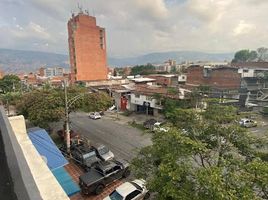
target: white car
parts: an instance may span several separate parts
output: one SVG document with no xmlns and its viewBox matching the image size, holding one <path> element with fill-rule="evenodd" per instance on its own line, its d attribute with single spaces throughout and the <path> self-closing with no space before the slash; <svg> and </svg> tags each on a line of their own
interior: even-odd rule
<svg viewBox="0 0 268 200">
<path fill-rule="evenodd" d="M 112 160 L 114 158 L 114 154 L 109 150 L 109 148 L 102 144 L 99 144 L 91 146 L 95 149 L 95 150 L 98 156 L 104 161 Z"/>
<path fill-rule="evenodd" d="M 136 180 L 124 183 L 118 187 L 108 196 L 103 199 L 106 200 L 138 200 L 147 199 L 150 197 L 150 193 L 148 191 L 145 186 L 145 181 L 143 180 L 136 179 Z"/>
<path fill-rule="evenodd" d="M 257 126 L 257 122 L 251 119 L 245 118 L 241 119 L 239 122 L 240 126 L 248 128 L 252 127 L 256 127 Z"/>
<path fill-rule="evenodd" d="M 169 130 L 169 128 L 167 127 L 161 127 L 161 122 L 156 122 L 153 127 L 153 131 L 166 132 L 170 131 Z"/>
<path fill-rule="evenodd" d="M 93 112 L 89 114 L 89 117 L 92 119 L 96 119 L 94 120 L 98 119 L 101 119 L 101 117 L 100 113 L 97 112 Z"/>
</svg>

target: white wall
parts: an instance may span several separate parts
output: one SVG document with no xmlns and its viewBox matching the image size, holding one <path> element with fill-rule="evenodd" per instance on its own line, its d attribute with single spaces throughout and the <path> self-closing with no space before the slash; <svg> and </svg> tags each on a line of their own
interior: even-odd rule
<svg viewBox="0 0 268 200">
<path fill-rule="evenodd" d="M 154 99 L 149 99 L 149 96 L 143 95 L 138 96 L 140 97 L 136 97 L 135 94 L 132 93 L 131 96 L 131 103 L 134 104 L 139 105 L 143 105 L 144 102 L 148 102 L 150 103 L 150 107 L 155 108 L 157 107 L 158 108 L 156 105 L 157 101 Z"/>
<path fill-rule="evenodd" d="M 241 75 L 241 78 L 250 77 L 254 77 L 255 75 L 254 74 L 255 70 L 254 69 L 250 69 L 242 68 L 243 69 L 238 69 L 238 73 L 242 74 Z"/>
</svg>

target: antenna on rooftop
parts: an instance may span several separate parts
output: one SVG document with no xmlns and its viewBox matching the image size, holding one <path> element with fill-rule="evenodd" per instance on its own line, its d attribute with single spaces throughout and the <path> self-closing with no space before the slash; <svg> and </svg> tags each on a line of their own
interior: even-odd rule
<svg viewBox="0 0 268 200">
<path fill-rule="evenodd" d="M 93 8 L 93 17 L 95 17 L 95 10 Z"/>
<path fill-rule="evenodd" d="M 78 5 L 79 13 L 83 13 L 83 9 L 81 5 L 78 3 Z"/>
</svg>

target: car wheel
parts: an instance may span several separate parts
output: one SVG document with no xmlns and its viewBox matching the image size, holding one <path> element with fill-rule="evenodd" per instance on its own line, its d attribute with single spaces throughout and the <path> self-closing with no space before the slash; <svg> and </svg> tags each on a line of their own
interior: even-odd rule
<svg viewBox="0 0 268 200">
<path fill-rule="evenodd" d="M 95 190 L 95 194 L 97 195 L 101 193 L 102 193 L 103 189 L 104 189 L 104 185 L 98 185 Z"/>
<path fill-rule="evenodd" d="M 149 199 L 150 195 L 150 194 L 151 193 L 147 192 L 144 197 L 144 199 Z"/>
<path fill-rule="evenodd" d="M 123 174 L 123 178 L 125 178 L 129 176 L 131 172 L 130 172 L 129 168 L 128 170 L 127 168 Z"/>
</svg>

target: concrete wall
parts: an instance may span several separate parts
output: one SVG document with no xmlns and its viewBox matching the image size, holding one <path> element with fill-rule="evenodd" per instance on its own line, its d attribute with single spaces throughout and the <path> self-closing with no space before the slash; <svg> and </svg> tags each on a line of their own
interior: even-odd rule
<svg viewBox="0 0 268 200">
<path fill-rule="evenodd" d="M 19 200 L 40 200 L 42 199 L 29 168 L 26 160 L 24 156 L 21 148 L 16 138 L 8 119 L 6 115 L 3 107 L 1 105 L 0 110 L 0 125 L 4 146 L 6 156 L 8 165 L 12 178 L 14 186 L 14 191 L 16 195 Z"/>
</svg>

